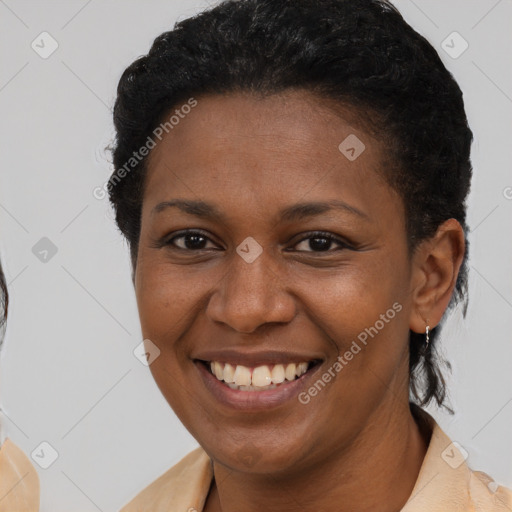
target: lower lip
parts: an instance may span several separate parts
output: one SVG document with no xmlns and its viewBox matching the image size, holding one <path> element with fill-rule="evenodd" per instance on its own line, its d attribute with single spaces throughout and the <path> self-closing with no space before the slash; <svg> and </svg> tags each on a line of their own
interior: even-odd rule
<svg viewBox="0 0 512 512">
<path fill-rule="evenodd" d="M 316 372 L 321 365 L 316 365 L 294 381 L 284 382 L 275 388 L 261 391 L 245 391 L 232 389 L 226 385 L 223 381 L 218 380 L 201 362 L 195 362 L 204 383 L 207 388 L 215 397 L 219 402 L 232 408 L 243 410 L 247 412 L 256 411 L 277 407 L 287 402 L 292 399 L 296 399 L 301 390 L 307 386 L 307 382 Z"/>
</svg>

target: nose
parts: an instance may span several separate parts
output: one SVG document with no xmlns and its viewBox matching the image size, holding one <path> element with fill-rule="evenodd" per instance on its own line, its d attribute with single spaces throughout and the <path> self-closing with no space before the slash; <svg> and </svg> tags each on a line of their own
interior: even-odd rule
<svg viewBox="0 0 512 512">
<path fill-rule="evenodd" d="M 289 291 L 290 285 L 283 274 L 279 275 L 279 271 L 276 265 L 271 266 L 270 256 L 264 251 L 253 263 L 248 263 L 236 253 L 228 270 L 219 283 L 210 298 L 207 309 L 207 314 L 210 320 L 222 323 L 241 333 L 250 334 L 265 324 L 276 323 L 283 324 L 291 322 L 296 314 L 296 307 L 294 299 Z"/>
</svg>

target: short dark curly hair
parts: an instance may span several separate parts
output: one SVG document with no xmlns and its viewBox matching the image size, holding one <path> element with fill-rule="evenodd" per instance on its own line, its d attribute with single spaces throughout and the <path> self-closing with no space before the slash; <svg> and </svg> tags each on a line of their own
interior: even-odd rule
<svg viewBox="0 0 512 512">
<path fill-rule="evenodd" d="M 434 235 L 441 223 L 452 217 L 459 221 L 465 232 L 466 251 L 448 310 L 462 300 L 464 317 L 467 309 L 467 252 L 466 197 L 469 192 L 472 172 L 470 149 L 473 136 L 467 122 L 461 90 L 430 43 L 406 23 L 397 9 L 387 0 L 229 0 L 179 23 L 155 39 L 148 54 L 137 59 L 124 71 L 118 85 L 114 113 L 116 137 L 112 150 L 114 171 L 107 186 L 119 228 L 128 240 L 134 270 L 136 266 L 141 222 L 141 209 L 147 157 L 142 158 L 126 173 L 126 163 L 171 110 L 193 96 L 226 94 L 240 92 L 268 95 L 294 89 L 306 90 L 320 97 L 351 108 L 386 146 L 392 165 L 382 166 L 386 180 L 400 195 L 405 206 L 407 235 L 411 254 L 421 241 Z M 443 321 L 430 334 L 430 344 L 426 346 L 423 335 L 410 331 L 410 396 L 421 406 L 434 400 L 445 408 L 446 386 L 439 364 L 450 365 L 435 351 Z"/>
</svg>

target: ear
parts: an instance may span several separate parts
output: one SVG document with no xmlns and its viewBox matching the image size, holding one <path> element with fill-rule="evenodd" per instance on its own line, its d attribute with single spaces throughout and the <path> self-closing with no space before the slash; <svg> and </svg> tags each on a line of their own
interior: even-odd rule
<svg viewBox="0 0 512 512">
<path fill-rule="evenodd" d="M 439 324 L 452 296 L 465 252 L 465 243 L 464 230 L 458 221 L 454 219 L 449 219 L 440 225 L 435 235 L 431 238 L 422 242 L 413 255 L 412 281 L 412 303 L 410 323 L 410 330 L 419 333 L 424 333 L 427 325 L 432 329 Z"/>
</svg>

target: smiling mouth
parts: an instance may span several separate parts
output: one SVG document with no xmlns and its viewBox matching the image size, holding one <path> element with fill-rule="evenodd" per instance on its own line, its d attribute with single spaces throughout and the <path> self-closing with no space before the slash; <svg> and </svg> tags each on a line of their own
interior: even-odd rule
<svg viewBox="0 0 512 512">
<path fill-rule="evenodd" d="M 226 363 L 215 361 L 200 361 L 217 380 L 222 382 L 231 389 L 243 391 L 262 391 L 276 388 L 284 384 L 297 380 L 307 373 L 311 369 L 319 364 L 319 359 L 307 362 L 280 364 L 275 364 L 261 365 L 253 368 L 242 365 Z"/>
</svg>

